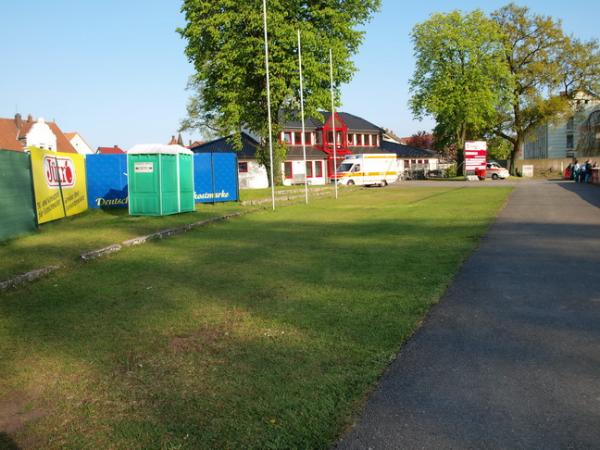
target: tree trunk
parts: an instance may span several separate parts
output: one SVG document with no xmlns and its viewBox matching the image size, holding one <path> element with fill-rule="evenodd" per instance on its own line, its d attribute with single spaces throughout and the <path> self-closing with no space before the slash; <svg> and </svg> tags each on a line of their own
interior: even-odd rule
<svg viewBox="0 0 600 450">
<path fill-rule="evenodd" d="M 509 164 L 509 171 L 512 176 L 517 175 L 516 170 L 516 162 L 523 149 L 524 143 L 524 138 L 521 134 L 517 134 L 517 136 L 513 144 L 513 148 L 510 155 Z"/>
</svg>

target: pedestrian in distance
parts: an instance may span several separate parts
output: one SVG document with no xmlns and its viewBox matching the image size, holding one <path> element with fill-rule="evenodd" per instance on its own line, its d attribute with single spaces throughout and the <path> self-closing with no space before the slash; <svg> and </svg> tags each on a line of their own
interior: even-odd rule
<svg viewBox="0 0 600 450">
<path fill-rule="evenodd" d="M 580 163 L 579 174 L 579 178 L 578 182 L 580 183 L 584 183 L 586 179 L 586 162 L 585 162 L 581 164 Z"/>
<path fill-rule="evenodd" d="M 578 160 L 575 160 L 573 165 L 571 175 L 571 179 L 575 181 L 575 182 L 579 182 L 579 178 L 580 166 L 578 162 Z"/>
<path fill-rule="evenodd" d="M 592 178 L 592 172 L 593 166 L 591 160 L 588 159 L 585 164 L 585 169 L 584 182 L 589 184 Z"/>
</svg>

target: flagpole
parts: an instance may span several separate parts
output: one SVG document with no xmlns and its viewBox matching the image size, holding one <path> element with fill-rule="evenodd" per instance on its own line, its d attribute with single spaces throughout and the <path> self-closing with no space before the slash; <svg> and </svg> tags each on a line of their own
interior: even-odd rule
<svg viewBox="0 0 600 450">
<path fill-rule="evenodd" d="M 301 110 L 302 132 L 302 136 L 301 140 L 303 149 L 303 154 L 305 177 L 305 202 L 307 205 L 309 201 L 308 194 L 308 186 L 306 148 L 306 141 L 305 137 L 306 133 L 305 128 L 304 97 L 303 92 L 303 82 L 302 61 L 302 57 L 301 36 L 300 29 L 297 30 L 298 42 L 299 70 L 300 84 L 300 98 Z"/>
<path fill-rule="evenodd" d="M 331 92 L 331 111 L 332 113 L 331 118 L 333 130 L 333 157 L 334 179 L 335 198 L 338 199 L 338 191 L 337 168 L 337 155 L 336 130 L 335 109 L 334 90 L 333 67 L 333 61 L 332 50 L 330 47 L 330 80 L 331 84 L 330 88 Z"/>
<path fill-rule="evenodd" d="M 267 22 L 267 5 L 266 0 L 263 0 L 263 12 L 264 34 L 265 59 L 266 73 L 267 102 L 268 114 L 268 129 L 270 168 L 270 179 L 272 195 L 272 208 L 275 212 L 275 192 L 274 179 L 273 156 L 272 126 L 271 104 L 270 87 L 269 57 Z"/>
</svg>

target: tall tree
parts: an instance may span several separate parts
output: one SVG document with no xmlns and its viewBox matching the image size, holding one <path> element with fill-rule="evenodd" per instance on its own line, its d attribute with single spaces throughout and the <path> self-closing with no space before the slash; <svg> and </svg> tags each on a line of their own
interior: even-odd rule
<svg viewBox="0 0 600 450">
<path fill-rule="evenodd" d="M 505 86 L 511 82 L 503 60 L 499 26 L 478 10 L 466 14 L 456 11 L 445 14 L 440 13 L 434 14 L 426 21 L 415 26 L 412 35 L 416 59 L 416 67 L 410 86 L 412 95 L 410 105 L 415 117 L 421 118 L 425 115 L 432 115 L 438 124 L 434 131 L 436 142 L 446 147 L 453 146 L 461 151 L 467 138 L 479 138 L 495 119 L 497 111 L 504 99 Z"/>
<path fill-rule="evenodd" d="M 505 63 L 511 73 L 513 82 L 509 106 L 500 111 L 496 133 L 511 143 L 510 168 L 514 172 L 516 158 L 523 150 L 527 135 L 540 125 L 557 120 L 572 113 L 571 99 L 580 90 L 593 90 L 597 85 L 600 74 L 600 68 L 597 42 L 583 43 L 564 35 L 560 22 L 548 17 L 531 13 L 527 7 L 520 7 L 512 3 L 492 13 L 492 18 L 500 26 Z"/>
<path fill-rule="evenodd" d="M 268 168 L 267 145 L 268 133 L 263 31 L 262 0 L 184 0 L 182 10 L 186 18 L 186 25 L 178 31 L 187 42 L 185 53 L 196 70 L 189 87 L 194 91 L 188 106 L 188 118 L 183 121 L 182 127 L 207 129 L 221 135 L 233 134 L 236 147 L 241 147 L 240 131 L 245 129 L 260 137 L 259 160 Z M 357 52 L 365 33 L 358 28 L 367 22 L 380 5 L 380 0 L 322 0 L 317 2 L 306 0 L 268 0 L 268 12 L 272 102 L 274 134 L 279 132 L 284 121 L 298 110 L 297 28 L 302 32 L 305 108 L 307 115 L 319 117 L 319 110 L 327 109 L 330 104 L 329 77 L 329 48 L 334 50 L 336 88 L 350 81 L 356 69 L 350 58 Z M 277 145 L 274 164 L 275 179 L 280 179 L 280 166 L 285 154 L 285 147 Z"/>
</svg>

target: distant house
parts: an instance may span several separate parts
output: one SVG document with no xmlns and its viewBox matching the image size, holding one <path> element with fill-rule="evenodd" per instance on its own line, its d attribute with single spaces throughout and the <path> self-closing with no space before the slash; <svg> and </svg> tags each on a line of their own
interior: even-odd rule
<svg viewBox="0 0 600 450">
<path fill-rule="evenodd" d="M 526 138 L 523 155 L 519 155 L 524 159 L 562 159 L 590 155 L 585 150 L 590 140 L 585 131 L 585 124 L 595 115 L 600 114 L 600 97 L 589 93 L 578 92 L 571 103 L 573 113 L 565 120 L 555 123 L 546 123 L 532 130 Z M 600 135 L 597 139 L 600 141 Z M 597 148 L 600 150 L 600 144 Z"/>
<path fill-rule="evenodd" d="M 126 152 L 118 146 L 114 145 L 113 147 L 98 147 L 96 154 L 125 154 Z"/>
<path fill-rule="evenodd" d="M 92 148 L 88 144 L 79 133 L 75 132 L 68 132 L 64 134 L 65 136 L 78 153 L 84 155 L 93 154 L 94 152 Z"/>
<path fill-rule="evenodd" d="M 307 118 L 305 125 L 306 163 L 305 166 L 302 143 L 302 123 L 298 120 L 292 120 L 283 125 L 283 130 L 278 137 L 279 141 L 287 146 L 287 156 L 281 167 L 285 185 L 290 185 L 304 183 L 305 176 L 311 185 L 327 185 L 334 170 L 334 153 L 333 140 L 335 131 L 337 165 L 341 162 L 346 155 L 372 153 L 392 153 L 396 155 L 400 172 L 415 166 L 431 170 L 436 169 L 440 155 L 430 150 L 423 150 L 386 140 L 386 133 L 383 129 L 360 117 L 344 112 L 336 113 L 335 125 L 330 113 L 324 112 L 324 123 L 315 118 Z M 242 133 L 243 148 L 238 154 L 239 188 L 261 188 L 268 187 L 268 175 L 265 167 L 259 164 L 256 155 L 256 150 L 259 145 L 258 141 L 247 133 Z M 194 151 L 210 148 L 234 151 L 227 138 L 222 138 L 190 149 Z"/>
<path fill-rule="evenodd" d="M 184 145 L 181 133 L 179 133 L 177 137 L 177 138 L 173 135 L 168 143 L 168 145 L 178 145 L 183 147 Z"/>
<path fill-rule="evenodd" d="M 25 121 L 20 114 L 16 114 L 13 119 L 0 118 L 0 149 L 18 151 L 23 151 L 29 147 L 36 147 L 48 150 L 69 153 L 77 153 L 76 150 L 65 136 L 56 123 L 52 122 L 46 122 L 42 117 L 35 120 L 30 114 Z"/>
</svg>

